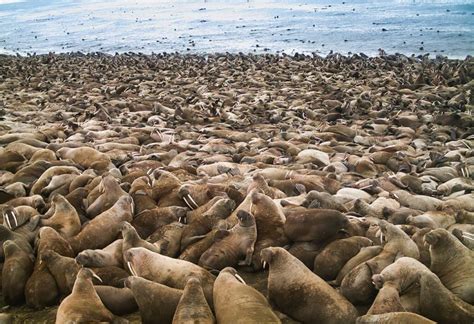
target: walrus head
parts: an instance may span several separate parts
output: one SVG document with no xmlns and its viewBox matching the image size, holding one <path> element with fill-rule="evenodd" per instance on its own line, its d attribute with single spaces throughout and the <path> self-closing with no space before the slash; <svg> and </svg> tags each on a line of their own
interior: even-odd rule
<svg viewBox="0 0 474 324">
<path fill-rule="evenodd" d="M 230 267 L 227 267 L 220 271 L 219 275 L 229 274 L 236 278 L 238 281 L 245 285 L 246 285 L 246 282 L 244 280 L 238 273 L 234 268 Z"/>
<path fill-rule="evenodd" d="M 442 229 L 435 229 L 425 234 L 424 238 L 424 242 L 432 246 L 437 244 L 441 241 L 448 238 L 449 233 L 446 230 Z"/>
<path fill-rule="evenodd" d="M 19 226 L 20 225 L 22 225 L 18 223 L 18 217 L 16 212 L 13 207 L 9 206 L 3 210 L 3 224 L 5 224 L 9 229 L 13 230 Z"/>
<path fill-rule="evenodd" d="M 260 254 L 263 264 L 263 268 L 265 269 L 267 264 L 269 265 L 272 263 L 274 256 L 276 252 L 275 249 L 277 248 L 273 247 L 269 247 L 262 250 L 261 250 Z"/>
<path fill-rule="evenodd" d="M 380 290 L 383 286 L 384 282 L 383 278 L 381 274 L 376 274 L 372 276 L 372 282 L 374 285 L 376 289 Z"/>
<path fill-rule="evenodd" d="M 240 226 L 245 227 L 249 227 L 255 225 L 255 219 L 253 215 L 243 210 L 239 210 L 237 213 L 237 217 L 239 221 Z"/>
</svg>

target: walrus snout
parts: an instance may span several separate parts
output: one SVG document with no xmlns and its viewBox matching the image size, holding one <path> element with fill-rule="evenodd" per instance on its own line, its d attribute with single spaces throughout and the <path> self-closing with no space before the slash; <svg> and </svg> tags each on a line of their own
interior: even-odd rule
<svg viewBox="0 0 474 324">
<path fill-rule="evenodd" d="M 436 230 L 434 230 L 425 234 L 424 238 L 424 242 L 430 245 L 432 245 L 436 244 L 441 237 L 440 232 Z"/>
<path fill-rule="evenodd" d="M 378 274 L 372 276 L 372 282 L 374 285 L 376 289 L 380 290 L 383 286 L 384 285 L 384 281 L 382 275 Z"/>
</svg>

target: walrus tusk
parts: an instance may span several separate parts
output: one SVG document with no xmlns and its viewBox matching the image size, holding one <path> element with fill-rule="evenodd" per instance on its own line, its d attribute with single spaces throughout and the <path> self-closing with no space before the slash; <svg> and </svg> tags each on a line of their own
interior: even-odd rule
<svg viewBox="0 0 474 324">
<path fill-rule="evenodd" d="M 7 214 L 5 214 L 4 217 L 5 221 L 6 220 L 8 228 L 11 229 L 12 229 L 9 218 Z"/>
<path fill-rule="evenodd" d="M 95 272 L 91 270 L 93 277 L 97 279 L 98 281 L 99 279 L 99 282 L 103 283 L 103 281 Z"/>
<path fill-rule="evenodd" d="M 266 269 L 267 265 L 267 262 L 265 261 L 263 261 L 263 269 Z"/>
<path fill-rule="evenodd" d="M 127 265 L 132 275 L 138 277 L 137 273 L 136 272 L 133 267 L 133 266 L 130 261 L 127 261 Z"/>
<path fill-rule="evenodd" d="M 17 218 L 15 212 L 16 211 L 10 211 L 10 213 L 13 218 L 15 224 L 15 228 L 18 227 L 18 223 Z"/>
<path fill-rule="evenodd" d="M 372 185 L 369 185 L 359 188 L 359 190 L 364 190 L 372 187 Z"/>
<path fill-rule="evenodd" d="M 188 199 L 194 204 L 195 208 L 198 208 L 199 206 L 194 200 L 190 194 L 188 194 Z"/>
<path fill-rule="evenodd" d="M 191 205 L 186 198 L 186 196 L 183 196 L 183 199 L 187 206 L 192 210 L 194 210 L 194 209 Z"/>
<path fill-rule="evenodd" d="M 462 236 L 463 235 L 469 236 L 474 238 L 474 234 L 467 232 L 462 232 Z"/>
<path fill-rule="evenodd" d="M 183 224 L 187 224 L 187 217 L 185 216 L 180 216 L 178 219 L 179 222 Z"/>
<path fill-rule="evenodd" d="M 474 237 L 465 235 L 464 233 L 463 235 L 461 236 L 465 239 L 469 240 L 474 241 Z"/>
<path fill-rule="evenodd" d="M 246 285 L 246 283 L 240 275 L 236 273 L 234 276 L 242 283 Z"/>
<path fill-rule="evenodd" d="M 383 244 L 383 233 L 381 230 L 380 237 L 381 244 Z"/>
</svg>

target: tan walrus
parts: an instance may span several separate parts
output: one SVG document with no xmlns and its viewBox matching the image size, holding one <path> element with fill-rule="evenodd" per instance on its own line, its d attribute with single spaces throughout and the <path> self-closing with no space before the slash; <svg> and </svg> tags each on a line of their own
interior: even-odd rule
<svg viewBox="0 0 474 324">
<path fill-rule="evenodd" d="M 92 278 L 95 274 L 89 269 L 84 268 L 79 271 L 71 294 L 62 301 L 58 309 L 56 317 L 56 323 L 58 324 L 74 322 L 101 322 L 124 323 L 128 323 L 128 321 L 119 318 L 114 315 L 104 306 L 96 292 L 92 283 Z"/>
<path fill-rule="evenodd" d="M 211 324 L 215 323 L 215 318 L 205 298 L 199 278 L 190 277 L 187 282 L 175 311 L 172 324 L 190 324 L 194 323 L 207 324 Z"/>
<path fill-rule="evenodd" d="M 313 323 L 317 321 L 329 323 L 354 322 L 357 316 L 357 312 L 355 308 L 349 301 L 339 294 L 323 280 L 306 267 L 303 263 L 288 253 L 285 249 L 278 247 L 271 247 L 262 250 L 262 260 L 269 264 L 268 290 L 268 294 L 270 301 L 275 303 L 279 309 L 293 318 L 304 323 Z"/>
<path fill-rule="evenodd" d="M 219 323 L 229 323 L 233 322 L 240 323 L 281 323 L 280 319 L 274 313 L 265 297 L 254 288 L 245 284 L 234 268 L 227 267 L 220 272 L 214 284 L 214 304 L 217 321 Z"/>
</svg>

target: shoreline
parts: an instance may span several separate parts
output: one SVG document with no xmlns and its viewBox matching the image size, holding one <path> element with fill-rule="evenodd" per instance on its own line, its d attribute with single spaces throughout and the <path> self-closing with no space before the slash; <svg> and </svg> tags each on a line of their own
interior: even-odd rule
<svg viewBox="0 0 474 324">
<path fill-rule="evenodd" d="M 449 57 L 440 53 L 417 53 L 406 54 L 397 52 L 389 53 L 380 48 L 378 55 L 370 55 L 363 52 L 355 53 L 349 53 L 331 52 L 325 55 L 317 52 L 300 52 L 289 53 L 281 52 L 277 53 L 273 52 L 190 52 L 180 51 L 168 52 L 164 51 L 160 52 L 151 52 L 131 51 L 117 52 L 95 51 L 50 52 L 45 52 L 41 53 L 19 52 L 2 53 L 0 49 L 0 57 L 21 57 L 25 58 L 39 56 L 69 56 L 73 57 L 82 56 L 106 56 L 110 57 L 123 55 L 142 56 L 176 56 L 191 57 L 224 56 L 228 55 L 233 56 L 265 56 L 288 57 L 296 57 L 300 56 L 305 57 L 322 59 L 329 58 L 336 56 L 340 56 L 345 58 L 358 57 L 365 59 L 387 56 L 393 57 L 416 58 L 427 58 L 430 60 L 438 59 L 457 60 L 465 60 L 474 56 L 474 53 L 468 54 L 464 56 L 453 56 Z"/>
</svg>

